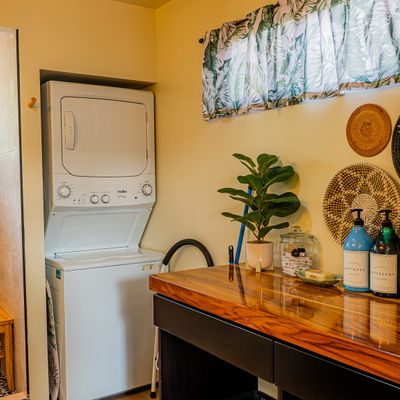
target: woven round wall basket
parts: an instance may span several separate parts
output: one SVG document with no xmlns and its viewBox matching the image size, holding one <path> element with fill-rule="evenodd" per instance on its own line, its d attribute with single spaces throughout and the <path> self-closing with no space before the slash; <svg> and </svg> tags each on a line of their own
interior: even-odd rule
<svg viewBox="0 0 400 400">
<path fill-rule="evenodd" d="M 398 176 L 400 177 L 400 116 L 396 123 L 395 127 L 393 131 L 392 142 L 392 156 L 393 164 L 396 170 Z"/>
<path fill-rule="evenodd" d="M 382 218 L 378 213 L 379 210 L 386 209 L 392 209 L 391 219 L 397 232 L 400 227 L 400 193 L 391 177 L 383 170 L 373 165 L 365 163 L 351 165 L 341 170 L 333 177 L 326 190 L 323 202 L 323 216 L 326 224 L 331 234 L 336 242 L 341 245 L 353 226 L 354 217 L 350 209 L 359 208 L 363 209 L 362 216 L 365 222 L 365 227 L 373 239 L 376 236 L 381 226 Z"/>
<path fill-rule="evenodd" d="M 347 124 L 347 140 L 354 151 L 362 156 L 369 157 L 376 155 L 382 151 L 387 145 L 391 136 L 391 121 L 389 116 L 383 108 L 374 104 L 366 104 L 357 108 L 350 117 Z"/>
</svg>

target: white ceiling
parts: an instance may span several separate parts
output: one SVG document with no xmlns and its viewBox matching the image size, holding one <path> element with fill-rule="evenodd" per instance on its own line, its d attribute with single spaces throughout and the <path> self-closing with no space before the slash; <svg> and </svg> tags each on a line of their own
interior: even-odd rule
<svg viewBox="0 0 400 400">
<path fill-rule="evenodd" d="M 166 3 L 170 1 L 171 0 L 117 0 L 115 1 L 120 1 L 126 3 L 142 6 L 150 8 L 154 8 L 154 9 L 158 8 Z"/>
</svg>

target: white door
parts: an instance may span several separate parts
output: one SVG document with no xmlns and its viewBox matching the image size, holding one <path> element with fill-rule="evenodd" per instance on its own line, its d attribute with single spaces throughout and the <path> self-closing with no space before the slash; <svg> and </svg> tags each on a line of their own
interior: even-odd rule
<svg viewBox="0 0 400 400">
<path fill-rule="evenodd" d="M 144 171 L 147 165 L 147 115 L 145 105 L 140 103 L 103 99 L 76 97 L 63 97 L 61 101 L 62 135 L 62 162 L 65 169 L 72 175 L 86 177 L 117 177 L 138 176 Z"/>
</svg>

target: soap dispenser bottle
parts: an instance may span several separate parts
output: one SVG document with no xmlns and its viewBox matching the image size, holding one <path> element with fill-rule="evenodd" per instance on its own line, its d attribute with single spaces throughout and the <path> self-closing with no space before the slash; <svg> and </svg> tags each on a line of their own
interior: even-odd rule
<svg viewBox="0 0 400 400">
<path fill-rule="evenodd" d="M 385 217 L 378 235 L 371 248 L 370 257 L 370 288 L 374 295 L 384 297 L 398 297 L 400 294 L 400 262 L 399 251 L 400 253 L 399 239 L 394 230 L 393 225 L 389 217 L 392 210 L 382 210 L 378 213 L 384 213 Z"/>
<path fill-rule="evenodd" d="M 361 218 L 362 209 L 351 209 L 352 213 L 356 212 L 357 216 L 354 221 L 354 225 L 344 242 L 344 260 L 343 283 L 345 289 L 349 291 L 358 292 L 369 292 L 369 252 L 372 245 L 372 241 L 364 226 L 364 222 Z"/>
</svg>

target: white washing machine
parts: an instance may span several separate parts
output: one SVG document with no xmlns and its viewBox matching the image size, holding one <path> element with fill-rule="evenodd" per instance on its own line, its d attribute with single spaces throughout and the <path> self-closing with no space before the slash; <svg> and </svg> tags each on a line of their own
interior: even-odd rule
<svg viewBox="0 0 400 400">
<path fill-rule="evenodd" d="M 160 254 L 148 252 L 141 253 L 115 250 L 109 250 L 76 255 L 72 254 L 46 260 L 46 275 L 52 291 L 60 357 L 61 373 L 60 399 L 86 400 L 104 397 L 149 384 L 151 379 L 153 342 L 154 332 L 152 317 L 152 297 L 148 289 L 148 277 L 152 274 L 160 272 Z"/>
<path fill-rule="evenodd" d="M 148 286 L 148 275 L 160 272 L 162 254 L 139 248 L 139 244 L 155 201 L 153 97 L 151 92 L 63 82 L 48 82 L 42 86 L 42 113 L 44 156 L 44 171 L 46 274 L 53 296 L 57 338 L 59 349 L 61 376 L 60 400 L 93 400 L 150 384 L 153 339 L 152 298 Z"/>
</svg>

